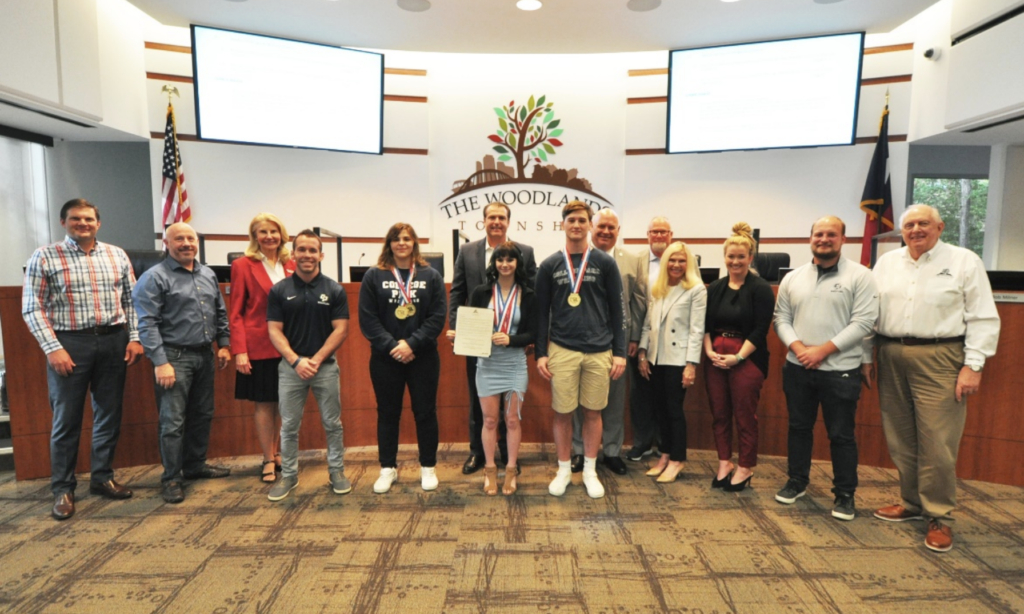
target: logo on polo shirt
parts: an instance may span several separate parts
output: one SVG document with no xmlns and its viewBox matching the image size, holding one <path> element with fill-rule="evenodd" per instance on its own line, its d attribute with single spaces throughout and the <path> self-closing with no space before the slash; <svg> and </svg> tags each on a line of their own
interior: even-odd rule
<svg viewBox="0 0 1024 614">
<path fill-rule="evenodd" d="M 944 276 L 951 277 L 953 276 L 949 269 L 945 268 L 936 275 L 939 276 Z"/>
<path fill-rule="evenodd" d="M 324 294 L 320 294 L 319 300 L 318 304 L 325 305 L 329 305 L 329 299 L 328 295 Z"/>
<path fill-rule="evenodd" d="M 831 292 L 835 293 L 844 291 L 841 283 L 835 283 L 831 291 Z"/>
</svg>

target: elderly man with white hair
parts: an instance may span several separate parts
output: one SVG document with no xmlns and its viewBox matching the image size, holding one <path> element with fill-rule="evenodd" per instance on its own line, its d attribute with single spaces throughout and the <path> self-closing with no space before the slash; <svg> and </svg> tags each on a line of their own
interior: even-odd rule
<svg viewBox="0 0 1024 614">
<path fill-rule="evenodd" d="M 884 254 L 872 270 L 879 288 L 880 314 L 876 330 L 879 399 L 885 436 L 900 477 L 901 502 L 875 511 L 876 518 L 893 522 L 928 519 L 925 547 L 940 553 L 952 549 L 952 530 L 946 523 L 955 505 L 957 455 L 965 423 L 967 398 L 978 392 L 986 359 L 995 354 L 1001 324 L 982 259 L 969 250 L 944 243 L 939 239 L 945 226 L 936 208 L 920 204 L 909 207 L 899 219 L 905 247 Z M 864 364 L 864 376 L 870 380 L 873 370 L 871 364 Z"/>
</svg>

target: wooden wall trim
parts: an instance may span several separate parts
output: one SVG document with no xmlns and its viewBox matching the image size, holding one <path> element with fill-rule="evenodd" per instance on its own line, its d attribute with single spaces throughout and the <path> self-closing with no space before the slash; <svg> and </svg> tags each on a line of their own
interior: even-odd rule
<svg viewBox="0 0 1024 614">
<path fill-rule="evenodd" d="M 914 44 L 912 43 L 899 44 L 871 47 L 866 47 L 863 51 L 863 55 L 869 55 L 913 50 Z M 628 69 L 628 77 L 664 75 L 668 75 L 668 68 L 651 68 L 649 69 Z"/>
<path fill-rule="evenodd" d="M 207 241 L 248 241 L 248 236 L 244 234 L 216 233 L 206 233 L 201 236 Z M 344 243 L 349 244 L 353 243 L 368 244 L 383 244 L 384 237 L 356 237 L 344 236 L 342 239 Z M 323 243 L 328 244 L 337 243 L 337 239 L 333 237 L 321 237 Z M 419 244 L 429 244 L 431 240 L 427 237 L 419 237 Z M 161 240 L 164 236 L 160 233 L 154 233 L 154 240 Z"/>
<path fill-rule="evenodd" d="M 911 82 L 912 78 L 912 74 L 906 74 L 902 75 L 897 75 L 881 77 L 861 79 L 861 87 L 878 85 L 883 84 L 898 83 Z"/>
<path fill-rule="evenodd" d="M 145 41 L 144 48 L 148 49 L 173 52 L 187 54 L 192 54 L 191 46 L 184 46 Z M 427 71 L 422 69 L 390 68 L 384 67 L 384 74 L 412 76 L 427 76 Z"/>
<path fill-rule="evenodd" d="M 429 155 L 429 149 L 409 148 L 383 147 L 383 154 L 388 155 Z M 201 140 L 195 134 L 177 133 L 177 137 L 178 141 L 191 142 L 200 142 Z M 165 137 L 163 132 L 150 132 L 150 137 L 157 140 L 161 140 Z M 225 143 L 226 144 L 238 144 L 250 146 L 267 146 L 265 145 L 250 143 Z M 211 141 L 209 142 L 223 143 L 220 141 Z"/>
<path fill-rule="evenodd" d="M 763 238 L 758 242 L 763 245 L 774 244 L 782 245 L 785 244 L 792 244 L 799 245 L 808 243 L 810 237 L 771 237 L 769 238 Z M 684 238 L 674 237 L 672 242 L 683 242 L 689 245 L 722 245 L 727 237 L 711 238 L 706 237 L 696 238 Z M 622 243 L 629 245 L 647 245 L 648 241 L 646 238 L 625 238 Z M 862 237 L 858 236 L 847 236 L 845 242 L 852 244 L 861 242 Z"/>
<path fill-rule="evenodd" d="M 147 79 L 192 84 L 193 82 L 193 78 L 189 76 L 174 75 L 165 73 L 159 73 L 146 71 L 146 75 Z"/>
<path fill-rule="evenodd" d="M 191 54 L 192 51 L 191 46 L 183 46 L 146 41 L 143 46 L 147 49 L 174 52 L 178 53 Z"/>
<path fill-rule="evenodd" d="M 384 94 L 384 101 L 399 102 L 428 103 L 428 98 L 424 96 L 394 95 L 390 95 Z"/>
<path fill-rule="evenodd" d="M 638 148 L 628 149 L 624 152 L 627 156 L 646 155 L 668 155 L 665 148 Z M 877 135 L 872 137 L 859 137 L 855 139 L 855 145 L 872 144 L 876 143 L 878 139 Z M 891 134 L 888 139 L 890 143 L 906 142 L 909 137 L 905 134 Z M 720 153 L 718 152 L 705 152 L 708 153 Z M 682 156 L 687 154 L 678 154 Z"/>
</svg>

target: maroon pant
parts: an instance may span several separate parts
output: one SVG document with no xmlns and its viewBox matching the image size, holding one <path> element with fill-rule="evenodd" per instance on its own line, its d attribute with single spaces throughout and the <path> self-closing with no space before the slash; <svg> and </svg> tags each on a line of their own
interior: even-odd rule
<svg viewBox="0 0 1024 614">
<path fill-rule="evenodd" d="M 719 460 L 729 460 L 732 456 L 732 424 L 734 416 L 738 434 L 739 462 L 740 467 L 752 468 L 757 465 L 758 433 L 757 407 L 760 393 L 765 377 L 758 367 L 748 360 L 730 369 L 721 369 L 713 366 L 709 360 L 705 361 L 705 381 L 713 418 L 713 426 Z M 717 353 L 727 355 L 736 354 L 743 344 L 744 339 L 733 337 L 715 337 L 711 346 Z"/>
</svg>

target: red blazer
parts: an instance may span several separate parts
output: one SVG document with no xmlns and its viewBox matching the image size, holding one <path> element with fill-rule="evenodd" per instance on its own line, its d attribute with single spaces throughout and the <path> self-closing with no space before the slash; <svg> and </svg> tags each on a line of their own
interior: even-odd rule
<svg viewBox="0 0 1024 614">
<path fill-rule="evenodd" d="M 233 354 L 248 353 L 249 360 L 261 360 L 281 357 L 270 342 L 266 317 L 268 293 L 273 285 L 262 262 L 243 256 L 233 261 L 231 269 L 230 311 L 229 316 L 231 350 Z M 286 277 L 290 276 L 295 270 L 294 262 L 290 260 L 283 264 Z"/>
</svg>

